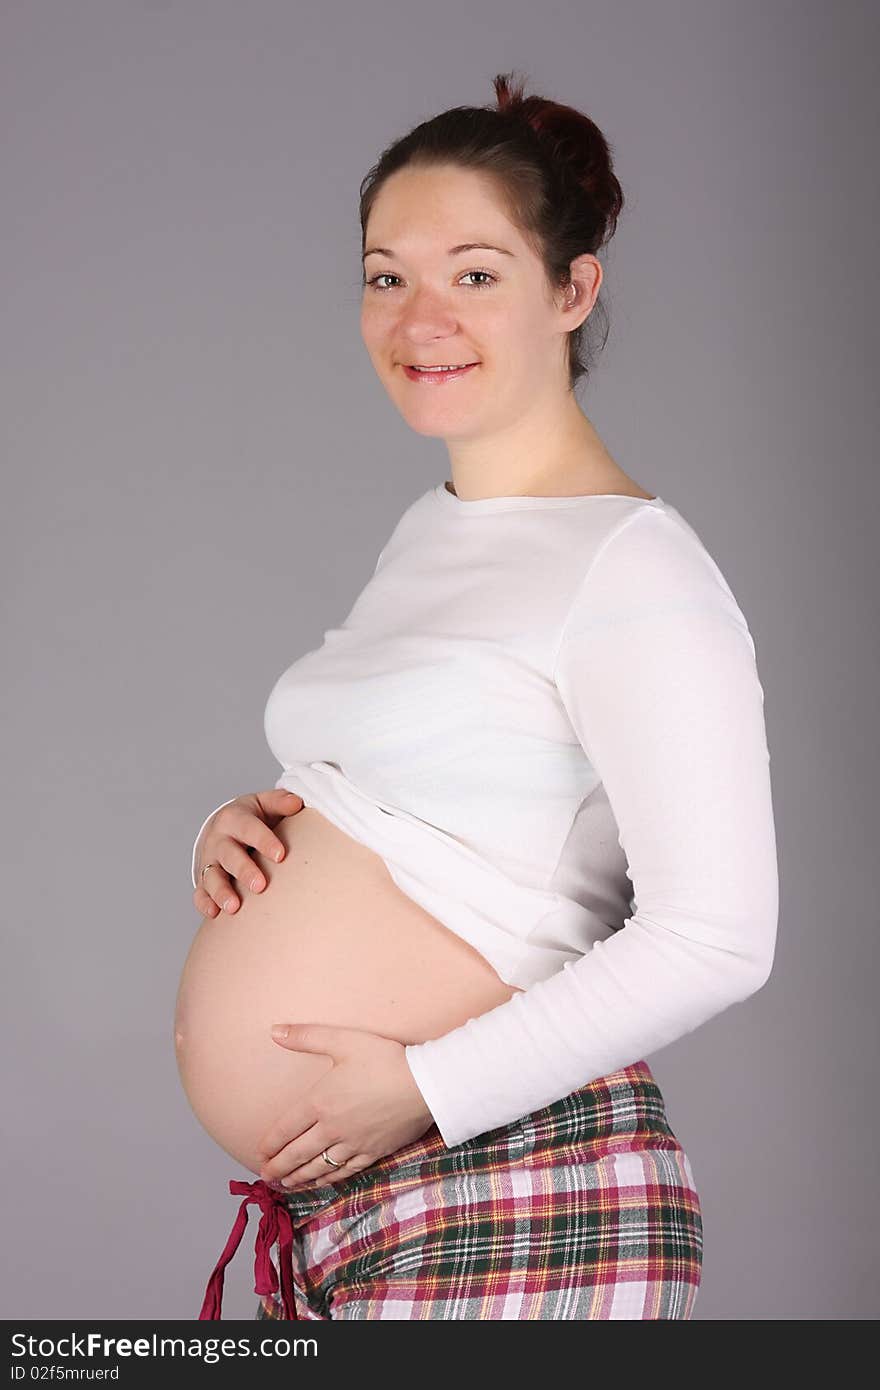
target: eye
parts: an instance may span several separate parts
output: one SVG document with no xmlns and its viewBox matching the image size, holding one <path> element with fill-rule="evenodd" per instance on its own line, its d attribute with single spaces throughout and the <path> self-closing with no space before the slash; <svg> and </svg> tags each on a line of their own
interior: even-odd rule
<svg viewBox="0 0 880 1390">
<path fill-rule="evenodd" d="M 379 292 L 386 292 L 394 286 L 379 284 L 379 280 L 399 280 L 399 277 L 389 272 L 381 272 L 365 282 L 366 286 L 370 287 Z M 463 274 L 461 278 L 463 279 L 469 276 L 483 276 L 487 279 L 480 283 L 476 283 L 465 287 L 479 289 L 488 288 L 497 282 L 497 277 L 490 272 L 483 270 L 475 270 Z"/>
<path fill-rule="evenodd" d="M 490 284 L 496 283 L 496 277 L 491 274 L 491 273 L 480 270 L 476 270 L 474 271 L 464 273 L 467 275 L 477 275 L 486 276 Z M 481 284 L 477 284 L 471 287 L 479 289 L 489 287 L 485 282 Z"/>
</svg>

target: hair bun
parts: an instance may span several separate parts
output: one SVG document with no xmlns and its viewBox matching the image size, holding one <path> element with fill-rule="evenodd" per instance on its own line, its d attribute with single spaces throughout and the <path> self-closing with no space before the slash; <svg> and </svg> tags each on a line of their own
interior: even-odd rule
<svg viewBox="0 0 880 1390">
<path fill-rule="evenodd" d="M 613 171 L 610 146 L 598 126 L 585 114 L 570 106 L 538 95 L 524 96 L 525 80 L 510 72 L 496 75 L 493 82 L 499 113 L 524 120 L 539 139 L 556 177 L 571 179 L 598 206 L 605 224 L 602 242 L 608 241 L 615 231 L 624 200 L 622 189 Z"/>
</svg>

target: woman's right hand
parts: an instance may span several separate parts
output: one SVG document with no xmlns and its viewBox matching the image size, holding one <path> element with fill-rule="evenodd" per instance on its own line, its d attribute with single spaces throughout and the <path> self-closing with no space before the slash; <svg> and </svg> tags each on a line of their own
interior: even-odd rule
<svg viewBox="0 0 880 1390">
<path fill-rule="evenodd" d="M 193 899 L 196 909 L 205 916 L 216 917 L 223 908 L 232 914 L 239 908 L 239 900 L 232 886 L 233 880 L 258 893 L 266 886 L 265 877 L 254 863 L 248 851 L 250 846 L 274 862 L 281 862 L 285 853 L 285 845 L 272 831 L 281 819 L 298 813 L 304 806 L 302 798 L 284 789 L 272 789 L 262 792 L 242 795 L 218 810 L 203 830 L 197 853 L 197 887 Z M 203 865 L 211 865 L 203 876 Z"/>
</svg>

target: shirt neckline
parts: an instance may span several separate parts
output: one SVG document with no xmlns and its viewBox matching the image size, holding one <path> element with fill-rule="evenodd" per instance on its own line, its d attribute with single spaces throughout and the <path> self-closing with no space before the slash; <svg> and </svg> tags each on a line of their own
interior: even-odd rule
<svg viewBox="0 0 880 1390">
<path fill-rule="evenodd" d="M 650 499 L 624 494 L 596 494 L 561 496 L 539 496 L 517 495 L 469 499 L 462 499 L 447 489 L 445 479 L 433 488 L 433 494 L 439 503 L 451 512 L 470 515 L 507 511 L 554 509 L 582 505 L 586 503 L 607 500 L 628 501 L 651 507 L 666 507 L 663 498 L 658 495 Z"/>
</svg>

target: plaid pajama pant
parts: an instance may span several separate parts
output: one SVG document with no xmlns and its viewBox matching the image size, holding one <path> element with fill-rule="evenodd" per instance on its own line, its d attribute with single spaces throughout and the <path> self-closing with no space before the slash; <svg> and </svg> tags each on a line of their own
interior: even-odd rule
<svg viewBox="0 0 880 1390">
<path fill-rule="evenodd" d="M 702 1271 L 702 1212 L 690 1161 L 668 1123 L 663 1096 L 646 1062 L 642 1061 L 587 1084 L 557 1102 L 448 1149 L 434 1124 L 421 1138 L 335 1184 L 282 1192 L 263 1183 L 230 1181 L 230 1192 L 245 1195 L 233 1231 L 209 1282 L 200 1319 L 220 1318 L 224 1270 L 246 1227 L 248 1203 L 257 1202 L 262 1212 L 256 1243 L 257 1319 L 688 1319 L 692 1314 Z M 277 1245 L 280 1281 L 270 1254 Z"/>
</svg>

